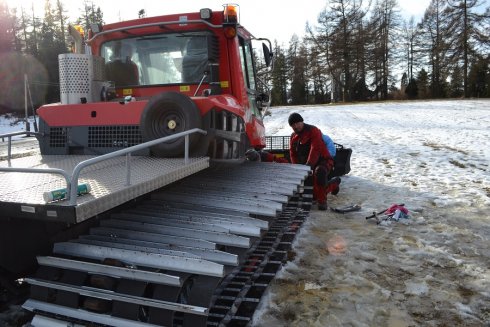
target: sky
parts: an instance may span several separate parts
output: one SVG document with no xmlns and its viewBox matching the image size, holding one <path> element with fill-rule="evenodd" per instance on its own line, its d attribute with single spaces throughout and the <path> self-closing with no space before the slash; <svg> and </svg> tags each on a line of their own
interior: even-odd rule
<svg viewBox="0 0 490 327">
<path fill-rule="evenodd" d="M 483 326 L 487 323 L 490 283 L 490 165 L 490 100 L 470 100 L 374 102 L 351 105 L 329 105 L 273 107 L 264 120 L 267 135 L 276 136 L 291 135 L 287 119 L 292 112 L 299 112 L 307 123 L 313 123 L 336 142 L 352 149 L 351 172 L 343 177 L 338 196 L 328 195 L 328 205 L 335 208 L 358 203 L 362 210 L 342 215 L 329 210 L 320 212 L 314 206 L 297 237 L 290 255 L 293 259 L 284 266 L 262 300 L 252 325 L 256 327 L 349 326 L 407 327 L 412 326 Z M 374 211 L 382 211 L 395 203 L 404 203 L 411 217 L 397 221 L 384 220 L 378 225 L 374 219 L 364 219 Z M 22 129 L 23 125 L 12 126 L 0 116 L 0 133 Z M 266 165 L 280 165 L 276 163 L 256 163 Z"/>
<path fill-rule="evenodd" d="M 327 0 L 308 0 L 303 3 L 297 2 L 292 3 L 281 0 L 248 0 L 234 2 L 240 4 L 240 22 L 256 37 L 268 38 L 272 41 L 276 40 L 280 43 L 287 44 L 293 34 L 300 36 L 304 35 L 306 22 L 316 25 L 318 15 L 325 7 Z M 139 9 L 145 9 L 147 16 L 156 16 L 168 13 L 176 13 L 193 12 L 205 7 L 220 11 L 225 1 L 219 0 L 185 0 L 177 1 L 165 0 L 161 1 L 149 0 L 129 1 L 125 0 L 121 1 L 106 0 L 104 1 L 94 1 L 101 9 L 104 14 L 104 21 L 108 23 L 137 18 Z M 431 0 L 399 0 L 400 10 L 405 17 L 416 16 L 421 16 Z M 78 12 L 82 6 L 83 1 L 77 0 L 63 0 L 69 16 L 74 19 L 79 16 Z M 6 0 L 12 6 L 22 6 L 26 8 L 31 8 L 32 0 Z M 35 9 L 39 15 L 43 12 L 44 0 L 36 0 Z M 51 0 L 52 5 L 57 1 Z"/>
</svg>

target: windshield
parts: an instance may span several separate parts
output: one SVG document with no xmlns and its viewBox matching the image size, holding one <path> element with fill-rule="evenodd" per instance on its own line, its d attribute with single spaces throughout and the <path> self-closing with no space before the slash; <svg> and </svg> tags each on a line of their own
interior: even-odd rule
<svg viewBox="0 0 490 327">
<path fill-rule="evenodd" d="M 101 56 L 105 58 L 105 68 L 107 80 L 113 81 L 116 86 L 173 84 L 186 83 L 199 83 L 208 67 L 209 55 L 207 38 L 212 33 L 181 33 L 163 34 L 108 41 L 103 44 L 101 50 Z"/>
</svg>

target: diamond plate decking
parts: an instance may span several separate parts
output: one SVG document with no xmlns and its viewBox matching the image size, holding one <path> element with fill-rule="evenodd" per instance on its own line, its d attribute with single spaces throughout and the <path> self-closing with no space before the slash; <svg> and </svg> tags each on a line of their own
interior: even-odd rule
<svg viewBox="0 0 490 327">
<path fill-rule="evenodd" d="M 85 168 L 80 175 L 79 183 L 88 183 L 91 188 L 90 194 L 77 197 L 76 205 L 70 205 L 67 200 L 46 204 L 43 198 L 43 193 L 66 187 L 65 180 L 60 175 L 35 173 L 0 172 L 0 208 L 5 216 L 41 219 L 58 220 L 74 223 L 79 222 L 115 207 L 137 197 L 174 182 L 209 167 L 209 158 L 190 158 L 186 166 L 183 158 L 166 159 L 138 156 L 131 156 L 131 185 L 127 185 L 126 157 L 122 156 L 107 160 Z M 77 163 L 94 157 L 76 155 L 64 156 L 37 155 L 20 158 L 0 162 L 0 167 L 31 168 L 57 168 L 65 170 L 70 175 Z"/>
</svg>

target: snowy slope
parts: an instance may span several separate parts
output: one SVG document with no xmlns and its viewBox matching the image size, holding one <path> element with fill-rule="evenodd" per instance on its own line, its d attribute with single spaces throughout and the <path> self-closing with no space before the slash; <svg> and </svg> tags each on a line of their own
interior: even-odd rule
<svg viewBox="0 0 490 327">
<path fill-rule="evenodd" d="M 464 101 L 398 102 L 375 103 L 371 104 L 298 107 L 273 108 L 271 116 L 265 117 L 266 135 L 290 135 L 291 131 L 286 119 L 291 112 L 299 112 L 307 123 L 313 124 L 332 137 L 335 141 L 353 149 L 352 174 L 373 181 L 393 186 L 405 187 L 413 191 L 426 192 L 427 196 L 434 195 L 436 201 L 455 203 L 463 202 L 469 204 L 490 205 L 488 194 L 488 182 L 490 158 L 490 100 L 476 101 Z"/>
<path fill-rule="evenodd" d="M 350 174 L 342 178 L 341 193 L 328 197 L 329 206 L 340 206 L 357 202 L 363 210 L 342 215 L 331 211 L 323 212 L 313 210 L 295 245 L 296 259 L 285 266 L 255 317 L 255 326 L 490 326 L 490 320 L 490 191 L 490 101 L 462 101 L 396 102 L 348 105 L 273 108 L 265 121 L 268 135 L 289 135 L 291 131 L 286 119 L 291 112 L 299 112 L 307 122 L 319 127 L 337 142 L 353 149 Z M 405 203 L 412 217 L 398 222 L 386 221 L 379 225 L 372 219 L 364 219 L 371 213 L 388 207 L 394 203 Z"/>
</svg>

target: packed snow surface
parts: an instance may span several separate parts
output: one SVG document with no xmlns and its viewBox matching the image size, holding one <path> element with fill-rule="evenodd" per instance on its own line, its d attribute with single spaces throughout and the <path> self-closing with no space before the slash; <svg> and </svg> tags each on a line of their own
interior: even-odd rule
<svg viewBox="0 0 490 327">
<path fill-rule="evenodd" d="M 342 178 L 341 191 L 337 196 L 328 195 L 328 205 L 334 208 L 354 203 L 362 206 L 361 211 L 343 214 L 313 209 L 294 245 L 295 259 L 287 263 L 274 281 L 254 318 L 254 326 L 387 326 L 490 326 L 490 100 L 456 100 L 450 101 L 396 102 L 272 108 L 265 120 L 267 135 L 291 135 L 287 120 L 291 112 L 299 112 L 306 122 L 318 127 L 336 142 L 352 149 L 351 172 Z M 410 218 L 397 221 L 385 220 L 378 225 L 374 219 L 364 219 L 375 211 L 379 212 L 396 203 L 403 203 L 410 211 Z"/>
</svg>

